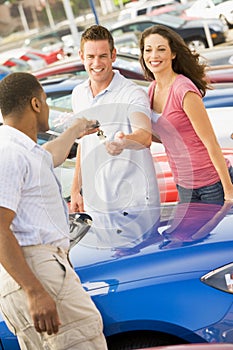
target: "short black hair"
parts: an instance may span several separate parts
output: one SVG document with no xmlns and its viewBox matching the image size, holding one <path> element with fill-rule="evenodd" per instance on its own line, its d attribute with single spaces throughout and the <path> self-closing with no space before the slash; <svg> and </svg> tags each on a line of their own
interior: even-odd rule
<svg viewBox="0 0 233 350">
<path fill-rule="evenodd" d="M 43 91 L 43 89 L 41 85 L 36 77 L 30 73 L 22 72 L 16 72 L 10 74 L 3 78 L 0 84 L 0 106 L 1 112 L 3 117 L 10 114 L 10 113 L 15 112 L 22 113 L 23 111 L 31 101 L 32 98 L 35 97 L 40 98 Z"/>
</svg>

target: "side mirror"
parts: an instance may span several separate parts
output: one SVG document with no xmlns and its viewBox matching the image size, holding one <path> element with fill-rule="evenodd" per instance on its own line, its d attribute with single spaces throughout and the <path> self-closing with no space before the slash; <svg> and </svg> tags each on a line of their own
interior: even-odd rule
<svg viewBox="0 0 233 350">
<path fill-rule="evenodd" d="M 69 215 L 70 237 L 70 249 L 72 248 L 83 238 L 90 228 L 92 223 L 92 217 L 85 213 L 72 213 L 70 214 Z"/>
</svg>

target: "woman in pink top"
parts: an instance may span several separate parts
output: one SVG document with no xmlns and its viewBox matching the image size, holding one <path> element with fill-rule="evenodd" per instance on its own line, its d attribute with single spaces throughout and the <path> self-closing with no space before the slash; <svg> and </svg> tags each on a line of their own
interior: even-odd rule
<svg viewBox="0 0 233 350">
<path fill-rule="evenodd" d="M 199 63 L 199 54 L 191 52 L 181 37 L 174 31 L 162 25 L 156 25 L 145 30 L 142 34 L 140 42 L 140 62 L 147 79 L 152 81 L 149 90 L 152 112 L 152 119 L 154 135 L 154 141 L 162 142 L 165 148 L 170 166 L 177 186 L 181 202 L 192 202 L 221 203 L 228 200 L 233 201 L 233 169 L 228 161 L 224 158 L 203 102 L 202 98 L 209 87 L 205 77 L 205 67 Z"/>
</svg>

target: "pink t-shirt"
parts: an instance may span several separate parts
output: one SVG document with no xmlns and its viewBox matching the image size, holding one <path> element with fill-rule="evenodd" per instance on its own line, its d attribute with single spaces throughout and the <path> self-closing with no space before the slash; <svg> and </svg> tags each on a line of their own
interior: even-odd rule
<svg viewBox="0 0 233 350">
<path fill-rule="evenodd" d="M 154 131 L 160 138 L 165 148 L 170 166 L 174 177 L 175 183 L 186 188 L 198 188 L 214 184 L 220 180 L 215 168 L 210 159 L 207 149 L 197 135 L 189 119 L 183 109 L 183 102 L 185 94 L 190 91 L 196 93 L 201 97 L 201 93 L 192 81 L 183 75 L 178 75 L 170 88 L 168 98 L 164 109 L 161 115 L 157 119 L 152 117 L 152 127 Z M 153 102 L 153 97 L 156 81 L 153 81 L 150 86 L 149 91 L 151 106 Z"/>
</svg>

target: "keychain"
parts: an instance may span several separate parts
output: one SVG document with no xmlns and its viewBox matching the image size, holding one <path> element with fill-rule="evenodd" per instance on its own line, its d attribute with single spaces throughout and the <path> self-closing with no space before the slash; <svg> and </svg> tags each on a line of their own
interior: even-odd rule
<svg viewBox="0 0 233 350">
<path fill-rule="evenodd" d="M 104 131 L 103 130 L 99 130 L 97 133 L 97 137 L 98 136 L 100 141 L 102 142 L 105 141 L 106 137 L 104 134 Z"/>
<path fill-rule="evenodd" d="M 100 141 L 102 142 L 105 141 L 106 137 L 104 134 L 104 131 L 102 130 L 98 130 L 97 132 L 97 136 L 98 136 Z M 98 120 L 96 120 L 96 122 L 93 126 L 92 124 L 92 128 L 99 128 L 100 126 L 100 124 Z"/>
</svg>

